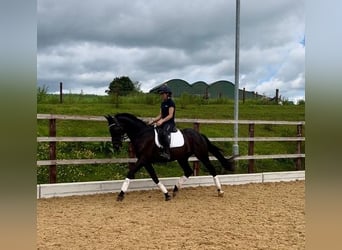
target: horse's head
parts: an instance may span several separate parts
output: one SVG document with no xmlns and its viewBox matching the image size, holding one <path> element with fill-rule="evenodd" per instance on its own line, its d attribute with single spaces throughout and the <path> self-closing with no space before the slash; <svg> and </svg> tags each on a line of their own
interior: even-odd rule
<svg viewBox="0 0 342 250">
<path fill-rule="evenodd" d="M 105 116 L 106 120 L 107 118 L 109 131 L 110 132 L 112 139 L 112 143 L 114 151 L 120 151 L 120 149 L 122 146 L 122 144 L 124 137 L 125 132 L 124 131 L 118 120 L 114 117 L 110 115 Z"/>
</svg>

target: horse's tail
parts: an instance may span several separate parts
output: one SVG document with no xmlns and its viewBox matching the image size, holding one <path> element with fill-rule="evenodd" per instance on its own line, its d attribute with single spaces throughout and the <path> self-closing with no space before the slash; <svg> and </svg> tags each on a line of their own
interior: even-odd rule
<svg viewBox="0 0 342 250">
<path fill-rule="evenodd" d="M 233 156 L 228 159 L 223 156 L 222 151 L 221 149 L 210 142 L 210 141 L 205 135 L 201 134 L 201 135 L 205 140 L 208 146 L 208 151 L 214 155 L 220 162 L 221 164 L 226 170 L 233 171 L 235 170 L 233 162 L 234 156 Z"/>
</svg>

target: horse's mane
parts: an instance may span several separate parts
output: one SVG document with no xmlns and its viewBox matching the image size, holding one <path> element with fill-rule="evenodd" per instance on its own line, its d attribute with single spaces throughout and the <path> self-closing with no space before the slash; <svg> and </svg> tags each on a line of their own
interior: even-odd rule
<svg viewBox="0 0 342 250">
<path fill-rule="evenodd" d="M 138 118 L 134 115 L 129 113 L 119 113 L 114 116 L 116 117 L 124 117 L 134 121 L 134 122 L 139 123 L 142 125 L 147 126 L 147 124 L 142 120 Z"/>
</svg>

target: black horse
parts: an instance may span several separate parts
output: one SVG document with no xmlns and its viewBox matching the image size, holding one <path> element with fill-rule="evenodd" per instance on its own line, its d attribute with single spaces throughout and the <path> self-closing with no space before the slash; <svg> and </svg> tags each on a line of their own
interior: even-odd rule
<svg viewBox="0 0 342 250">
<path fill-rule="evenodd" d="M 134 174 L 144 166 L 152 179 L 158 186 L 165 195 L 165 200 L 170 200 L 171 198 L 166 188 L 159 180 L 152 165 L 153 163 L 166 161 L 160 155 L 160 148 L 156 145 L 154 127 L 148 125 L 143 121 L 131 114 L 127 113 L 120 113 L 113 116 L 109 115 L 105 116 L 108 122 L 109 131 L 111 135 L 114 150 L 118 151 L 122 145 L 126 133 L 133 146 L 137 159 L 136 164 L 129 169 L 127 176 L 123 183 L 121 190 L 117 198 L 118 201 L 122 201 L 127 190 L 131 179 L 134 179 Z M 230 171 L 235 171 L 232 162 L 233 157 L 226 159 L 221 153 L 219 148 L 212 144 L 206 136 L 190 128 L 181 130 L 184 137 L 184 145 L 179 147 L 171 148 L 170 151 L 171 161 L 177 160 L 184 171 L 184 176 L 180 177 L 173 190 L 174 197 L 182 185 L 193 173 L 193 171 L 188 162 L 190 156 L 195 155 L 205 166 L 213 177 L 219 196 L 224 195 L 221 189 L 221 185 L 214 167 L 209 160 L 208 152 L 212 153 L 220 162 L 223 167 Z"/>
</svg>

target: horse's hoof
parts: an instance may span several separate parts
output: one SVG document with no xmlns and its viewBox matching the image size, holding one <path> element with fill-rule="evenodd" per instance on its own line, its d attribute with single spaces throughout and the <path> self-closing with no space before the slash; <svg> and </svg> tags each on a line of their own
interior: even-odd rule
<svg viewBox="0 0 342 250">
<path fill-rule="evenodd" d="M 123 195 L 118 195 L 116 200 L 119 201 L 123 201 L 124 197 Z"/>
<path fill-rule="evenodd" d="M 179 190 L 177 186 L 175 186 L 173 190 L 173 196 L 174 198 L 177 194 Z"/>
<path fill-rule="evenodd" d="M 220 190 L 219 192 L 218 190 L 218 197 L 223 197 L 224 195 L 224 191 Z"/>
<path fill-rule="evenodd" d="M 167 201 L 171 200 L 171 196 L 167 193 L 166 195 L 165 193 L 165 201 Z"/>
</svg>

